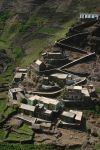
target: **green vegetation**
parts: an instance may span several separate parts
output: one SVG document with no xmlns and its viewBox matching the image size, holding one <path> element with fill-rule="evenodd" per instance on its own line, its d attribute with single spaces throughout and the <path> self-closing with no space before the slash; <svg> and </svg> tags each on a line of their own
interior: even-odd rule
<svg viewBox="0 0 100 150">
<path fill-rule="evenodd" d="M 96 144 L 93 149 L 94 150 L 100 150 L 100 143 L 98 144 Z"/>
<path fill-rule="evenodd" d="M 30 125 L 23 124 L 23 126 L 16 130 L 22 133 L 26 133 L 31 135 L 32 133 L 32 129 L 28 126 Z"/>
<path fill-rule="evenodd" d="M 96 93 L 99 94 L 100 94 L 100 88 L 96 88 Z"/>
<path fill-rule="evenodd" d="M 44 145 L 40 145 L 26 144 L 24 145 L 20 144 L 0 144 L 0 150 L 56 150 L 51 146 Z"/>
<path fill-rule="evenodd" d="M 3 140 L 5 137 L 6 133 L 7 132 L 2 129 L 0 129 L 0 140 Z"/>
</svg>

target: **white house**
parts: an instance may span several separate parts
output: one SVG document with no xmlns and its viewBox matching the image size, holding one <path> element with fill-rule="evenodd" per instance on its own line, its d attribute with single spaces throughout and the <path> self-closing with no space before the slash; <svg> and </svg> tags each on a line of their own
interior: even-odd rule
<svg viewBox="0 0 100 150">
<path fill-rule="evenodd" d="M 100 14 L 98 13 L 80 13 L 80 19 L 83 20 L 99 20 L 100 16 Z"/>
</svg>

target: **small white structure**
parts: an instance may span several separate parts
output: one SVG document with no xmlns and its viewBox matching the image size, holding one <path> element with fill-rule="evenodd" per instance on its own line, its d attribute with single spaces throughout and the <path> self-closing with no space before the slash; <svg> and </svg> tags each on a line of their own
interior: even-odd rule
<svg viewBox="0 0 100 150">
<path fill-rule="evenodd" d="M 99 20 L 100 16 L 100 14 L 96 13 L 80 13 L 80 19 L 83 20 Z"/>
<path fill-rule="evenodd" d="M 16 72 L 25 73 L 27 73 L 28 69 L 24 68 L 21 68 L 17 67 L 16 70 Z"/>
<path fill-rule="evenodd" d="M 45 70 L 46 66 L 45 65 L 42 61 L 38 59 L 38 60 L 35 61 L 34 66 L 35 71 L 39 72 Z"/>
<path fill-rule="evenodd" d="M 60 52 L 46 52 L 48 53 L 44 53 L 41 55 L 45 58 L 52 59 L 60 59 L 64 57 L 62 53 Z"/>
<path fill-rule="evenodd" d="M 82 120 L 83 114 L 81 111 L 71 110 L 70 111 L 70 112 L 75 114 L 75 122 L 80 124 Z"/>
</svg>

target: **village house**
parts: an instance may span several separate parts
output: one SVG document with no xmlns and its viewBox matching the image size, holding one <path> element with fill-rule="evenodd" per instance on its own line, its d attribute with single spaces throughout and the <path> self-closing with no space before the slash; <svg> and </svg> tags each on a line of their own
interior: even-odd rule
<svg viewBox="0 0 100 150">
<path fill-rule="evenodd" d="M 8 93 L 9 101 L 10 101 L 14 104 L 15 103 L 16 104 L 22 102 L 23 103 L 27 103 L 27 99 L 26 101 L 24 90 L 20 88 L 12 88 L 11 90 L 10 88 Z"/>
<path fill-rule="evenodd" d="M 75 123 L 81 124 L 82 119 L 83 115 L 84 114 L 80 111 L 72 110 L 70 110 L 70 112 L 75 114 Z"/>
<path fill-rule="evenodd" d="M 57 83 L 58 80 L 66 82 L 66 77 L 67 79 L 68 74 L 59 73 L 55 73 L 50 75 L 51 79 L 55 80 Z"/>
<path fill-rule="evenodd" d="M 57 66 L 65 64 L 67 61 L 68 63 L 68 58 L 69 57 L 65 56 L 65 54 L 59 51 L 56 51 L 52 52 L 47 52 L 42 54 L 43 59 L 47 62 L 45 63 L 51 64 Z"/>
<path fill-rule="evenodd" d="M 49 110 L 44 107 L 44 104 L 39 104 L 41 103 L 35 105 L 37 109 L 35 110 L 37 110 L 36 113 L 36 117 L 39 118 L 50 121 L 51 120 L 52 120 L 53 115 L 53 111 Z"/>
<path fill-rule="evenodd" d="M 83 20 L 99 20 L 100 18 L 100 14 L 96 13 L 80 13 L 80 19 Z"/>
<path fill-rule="evenodd" d="M 62 110 L 63 106 L 63 104 L 59 101 L 55 99 L 48 98 L 44 97 L 41 97 L 36 95 L 31 97 L 28 99 L 28 104 L 35 105 L 40 103 L 45 105 L 43 106 L 49 110 L 55 111 L 59 111 Z"/>
<path fill-rule="evenodd" d="M 34 106 L 29 105 L 25 104 L 22 104 L 22 102 L 19 108 L 20 112 L 22 115 L 26 115 L 34 117 L 35 115 L 36 107 Z"/>
<path fill-rule="evenodd" d="M 20 107 L 19 108 L 21 114 L 24 115 L 25 115 L 38 118 L 49 121 L 51 121 L 53 116 L 53 111 L 45 109 L 43 104 L 42 106 L 41 104 L 33 106 L 26 104 L 21 103 Z"/>
<path fill-rule="evenodd" d="M 67 112 L 65 111 L 64 110 L 60 116 L 60 118 L 63 123 L 64 124 L 69 123 L 73 124 L 77 124 L 80 125 L 82 121 L 82 119 L 83 113 L 80 111 L 71 110 Z"/>
<path fill-rule="evenodd" d="M 15 73 L 14 77 L 14 81 L 17 82 L 22 81 L 24 79 L 25 75 L 25 74 L 17 72 L 18 73 Z"/>
<path fill-rule="evenodd" d="M 71 112 L 69 112 L 63 111 L 61 115 L 60 114 L 60 119 L 65 122 L 69 123 L 73 123 L 74 122 L 75 114 Z"/>
<path fill-rule="evenodd" d="M 24 96 L 24 90 L 21 88 L 11 88 L 10 90 L 9 88 L 8 96 L 10 100 L 17 100 L 16 95 L 18 93 L 22 93 Z"/>
<path fill-rule="evenodd" d="M 34 63 L 34 66 L 33 66 L 36 72 L 40 72 L 45 70 L 46 66 L 43 62 L 38 59 L 38 61 L 37 59 Z"/>
<path fill-rule="evenodd" d="M 15 70 L 14 81 L 17 82 L 22 81 L 26 76 L 27 78 L 27 73 L 28 69 L 22 68 L 17 67 Z"/>
<path fill-rule="evenodd" d="M 90 99 L 90 95 L 88 89 L 84 87 L 84 88 L 81 86 L 70 86 L 66 87 L 66 92 L 64 96 L 64 99 L 68 100 L 77 101 L 81 101 L 86 99 L 86 100 Z"/>
<path fill-rule="evenodd" d="M 77 76 L 69 73 L 68 74 L 60 73 L 55 73 L 50 75 L 51 79 L 57 82 L 63 81 L 66 85 L 70 85 L 83 81 L 81 80 L 86 80 L 86 78 Z"/>
<path fill-rule="evenodd" d="M 42 54 L 43 58 L 46 59 L 46 58 L 51 59 L 59 59 L 64 58 L 64 56 L 61 52 L 57 51 L 58 52 L 47 52 Z"/>
<path fill-rule="evenodd" d="M 24 68 L 19 68 L 18 66 L 15 71 L 16 72 L 23 73 L 27 73 L 28 69 Z"/>
<path fill-rule="evenodd" d="M 50 130 L 52 126 L 52 124 L 48 122 L 41 122 L 43 123 L 38 124 L 40 123 L 36 123 L 32 124 L 32 129 L 35 131 L 39 131 L 37 132 L 43 131 L 43 132 L 47 131 L 51 131 Z"/>
</svg>

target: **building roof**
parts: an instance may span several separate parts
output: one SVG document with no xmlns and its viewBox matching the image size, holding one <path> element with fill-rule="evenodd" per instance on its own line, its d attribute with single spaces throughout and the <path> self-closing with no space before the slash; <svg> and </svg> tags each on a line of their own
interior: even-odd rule
<svg viewBox="0 0 100 150">
<path fill-rule="evenodd" d="M 83 113 L 80 111 L 71 110 L 69 111 L 75 114 L 76 114 L 75 119 L 75 120 L 80 121 L 81 121 Z"/>
<path fill-rule="evenodd" d="M 35 96 L 31 96 L 30 98 L 27 98 L 31 101 L 37 100 L 41 97 L 37 95 L 33 95 Z"/>
<path fill-rule="evenodd" d="M 51 110 L 50 110 L 45 110 L 45 114 L 50 114 L 51 116 L 52 112 Z"/>
<path fill-rule="evenodd" d="M 73 89 L 78 90 L 82 90 L 82 86 L 73 86 Z"/>
<path fill-rule="evenodd" d="M 41 127 L 50 128 L 51 127 L 51 123 L 49 123 L 43 122 L 42 124 L 41 122 Z"/>
<path fill-rule="evenodd" d="M 51 104 L 56 105 L 60 102 L 58 100 L 49 98 L 44 97 L 40 97 L 40 99 L 38 99 L 42 102 L 46 104 Z"/>
<path fill-rule="evenodd" d="M 99 13 L 80 13 L 80 18 L 85 19 L 98 19 L 100 15 Z"/>
<path fill-rule="evenodd" d="M 56 105 L 60 102 L 58 100 L 44 97 L 41 97 L 37 95 L 35 95 L 31 97 L 28 99 L 32 101 L 37 100 L 46 104 L 52 104 Z"/>
<path fill-rule="evenodd" d="M 22 92 L 24 90 L 20 88 L 11 88 L 13 89 L 8 90 L 13 93 L 18 92 Z"/>
<path fill-rule="evenodd" d="M 41 65 L 42 64 L 42 60 L 41 62 L 39 59 L 34 62 L 38 65 Z"/>
<path fill-rule="evenodd" d="M 67 117 L 74 118 L 75 117 L 75 113 L 71 112 L 69 112 L 63 111 L 61 115 Z"/>
<path fill-rule="evenodd" d="M 37 107 L 26 104 L 21 104 L 20 109 L 26 110 L 34 112 L 36 108 Z"/>
<path fill-rule="evenodd" d="M 27 69 L 23 68 L 19 68 L 18 71 L 21 72 L 27 72 Z"/>
<path fill-rule="evenodd" d="M 89 92 L 87 88 L 83 88 L 82 91 L 82 92 L 86 97 L 90 97 L 90 96 Z"/>
<path fill-rule="evenodd" d="M 68 86 L 67 89 L 72 90 L 80 90 L 81 91 L 82 90 L 82 86 L 75 86 L 71 85 L 73 86 Z"/>
<path fill-rule="evenodd" d="M 14 77 L 15 78 L 20 78 L 18 79 L 22 78 L 22 75 L 24 74 L 20 73 L 17 72 Z"/>
<path fill-rule="evenodd" d="M 59 79 L 66 79 L 68 75 L 69 74 L 58 73 L 54 73 L 56 74 L 51 74 L 52 77 L 55 77 Z"/>
<path fill-rule="evenodd" d="M 62 55 L 62 53 L 60 52 L 49 52 L 46 54 L 53 55 Z"/>
</svg>

